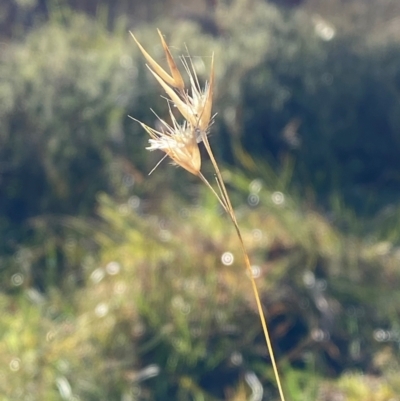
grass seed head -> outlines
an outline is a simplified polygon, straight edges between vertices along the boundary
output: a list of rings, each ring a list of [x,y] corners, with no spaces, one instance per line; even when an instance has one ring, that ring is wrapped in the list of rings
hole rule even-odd
[[[181,57],[184,68],[189,77],[190,89],[186,90],[182,76],[178,69],[167,44],[159,29],[158,31],[171,75],[166,72],[149,54],[138,41],[132,33],[131,34],[148,63],[149,70],[165,91],[169,98],[168,102],[174,104],[185,120],[182,125],[178,124],[170,108],[171,126],[159,117],[162,126],[162,130],[156,130],[143,123],[139,122],[151,137],[149,150],[159,149],[165,152],[174,162],[193,174],[200,175],[201,159],[198,145],[206,136],[212,121],[211,112],[214,80],[213,63],[212,59],[210,79],[202,90],[196,72],[189,54],[188,59]]]
[[[214,80],[214,68],[213,57],[212,57],[210,77],[209,81],[205,85],[204,89],[201,88],[195,69],[189,56],[190,66],[182,56],[182,62],[189,77],[191,89],[191,95],[185,93],[184,95],[186,111],[184,115],[187,120],[192,120],[194,125],[202,131],[207,132],[212,121],[212,103]]]
[[[163,48],[166,55],[167,60],[169,67],[171,71],[171,76],[155,61],[143,47],[133,34],[131,31],[130,33],[133,38],[147,61],[151,67],[159,77],[169,85],[174,87],[182,91],[184,90],[184,82],[182,77],[177,67],[166,43],[160,31],[158,30],[159,35],[161,39]]]
[[[189,124],[185,122],[181,125],[177,122],[170,109],[172,125],[170,125],[162,119],[158,117],[162,125],[161,130],[156,130],[139,121],[138,121],[151,137],[149,140],[150,145],[146,149],[151,151],[156,150],[162,150],[170,157],[175,164],[180,166],[189,172],[197,176],[200,172],[201,166],[201,158],[200,153],[196,139],[195,129]]]

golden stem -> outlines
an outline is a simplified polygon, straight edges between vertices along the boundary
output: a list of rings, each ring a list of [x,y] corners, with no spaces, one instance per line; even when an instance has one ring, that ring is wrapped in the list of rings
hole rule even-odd
[[[212,190],[220,202],[224,207],[233,223],[240,242],[245,261],[246,268],[250,277],[253,291],[256,301],[258,312],[260,319],[268,351],[270,356],[275,378],[277,385],[281,401],[285,401],[285,399],[282,387],[275,357],[266,320],[264,314],[259,294],[253,274],[249,258],[234,211],[218,166],[208,141],[206,134],[203,134],[202,138],[215,170],[217,179],[218,186],[220,190],[223,202],[213,189]],[[208,181],[203,177],[202,179],[208,186],[212,188]]]
[[[213,193],[216,197],[223,208],[228,214],[229,212],[225,203],[216,192],[209,182],[208,181],[203,175],[200,171],[198,174],[199,177]]]
[[[251,282],[257,305],[258,312],[263,330],[268,350],[271,360],[272,365],[280,396],[281,401],[285,401],[285,399],[282,387],[273,349],[268,328],[265,318],[259,294],[253,274],[248,254],[244,244],[240,229],[238,225],[234,219],[232,219],[238,236],[239,238],[246,265]]]

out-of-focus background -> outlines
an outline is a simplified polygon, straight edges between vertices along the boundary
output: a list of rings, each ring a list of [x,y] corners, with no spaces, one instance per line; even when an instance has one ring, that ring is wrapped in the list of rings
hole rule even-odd
[[[211,194],[195,177],[165,161],[149,178],[147,174],[163,155],[146,151],[148,136],[128,115],[154,126],[152,108],[161,116],[167,115],[166,103],[128,31],[132,31],[157,61],[166,62],[156,29],[162,29],[175,56],[190,52],[202,83],[207,79],[212,52],[215,56],[216,82],[214,108],[217,115],[209,137],[224,174],[241,225],[268,320],[288,401],[399,401],[400,289],[400,4],[399,0],[102,0],[1,0],[0,9],[0,401],[277,400],[277,392],[250,285],[232,226]],[[203,173],[213,180],[209,161],[204,153]]]

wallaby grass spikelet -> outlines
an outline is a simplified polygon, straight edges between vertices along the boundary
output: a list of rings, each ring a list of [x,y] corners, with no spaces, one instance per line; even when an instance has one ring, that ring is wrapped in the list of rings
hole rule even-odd
[[[190,125],[185,122],[180,125],[177,121],[170,108],[170,115],[172,123],[172,126],[167,123],[162,119],[158,117],[158,118],[162,125],[162,131],[158,131],[141,122],[139,122],[152,138],[149,140],[150,146],[146,148],[149,150],[154,150],[158,149],[163,151],[176,163],[194,175],[200,175],[201,161],[200,153],[194,132]]]
[[[139,121],[132,117],[131,118],[140,123],[150,136],[148,150],[154,150],[158,149],[165,152],[164,158],[169,156],[173,162],[200,178],[211,190],[229,216],[233,223],[241,245],[248,274],[250,278],[267,346],[270,356],[281,401],[285,400],[270,338],[259,295],[253,274],[249,258],[235,214],[219,168],[208,140],[209,127],[212,123],[212,103],[214,80],[214,65],[212,56],[210,77],[203,90],[201,87],[193,63],[189,55],[180,59],[189,78],[190,90],[186,89],[184,81],[165,40],[160,31],[158,30],[159,35],[170,71],[169,75],[147,52],[132,33],[131,34],[148,63],[147,67],[169,97],[168,101],[169,113],[172,125],[157,116],[161,124],[161,130],[156,130]],[[199,142],[203,142],[214,168],[218,187],[216,191],[201,172],[201,158],[198,146]],[[179,124],[171,109],[171,104],[176,107],[183,117],[184,122]]]

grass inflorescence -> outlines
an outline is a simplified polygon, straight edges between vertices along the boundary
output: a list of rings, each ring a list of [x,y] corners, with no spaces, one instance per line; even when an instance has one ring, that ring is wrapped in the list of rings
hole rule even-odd
[[[230,218],[235,228],[244,258],[245,264],[255,298],[260,319],[272,365],[281,401],[285,400],[280,378],[268,329],[250,261],[236,216],[220,170],[208,140],[208,135],[213,118],[212,111],[214,80],[214,56],[212,56],[210,77],[203,90],[200,84],[195,68],[190,55],[181,57],[181,61],[189,79],[189,89],[186,88],[185,82],[162,34],[158,29],[159,36],[164,50],[170,73],[166,72],[149,54],[131,32],[131,34],[148,63],[147,67],[166,93],[169,113],[171,124],[157,115],[160,124],[157,130],[137,120],[150,136],[148,150],[162,150],[165,154],[160,163],[167,155],[176,164],[199,178],[213,193]],[[201,172],[201,155],[198,145],[202,141],[212,163],[214,169],[217,188],[215,189]],[[184,122],[179,123],[171,108],[177,108]]]

